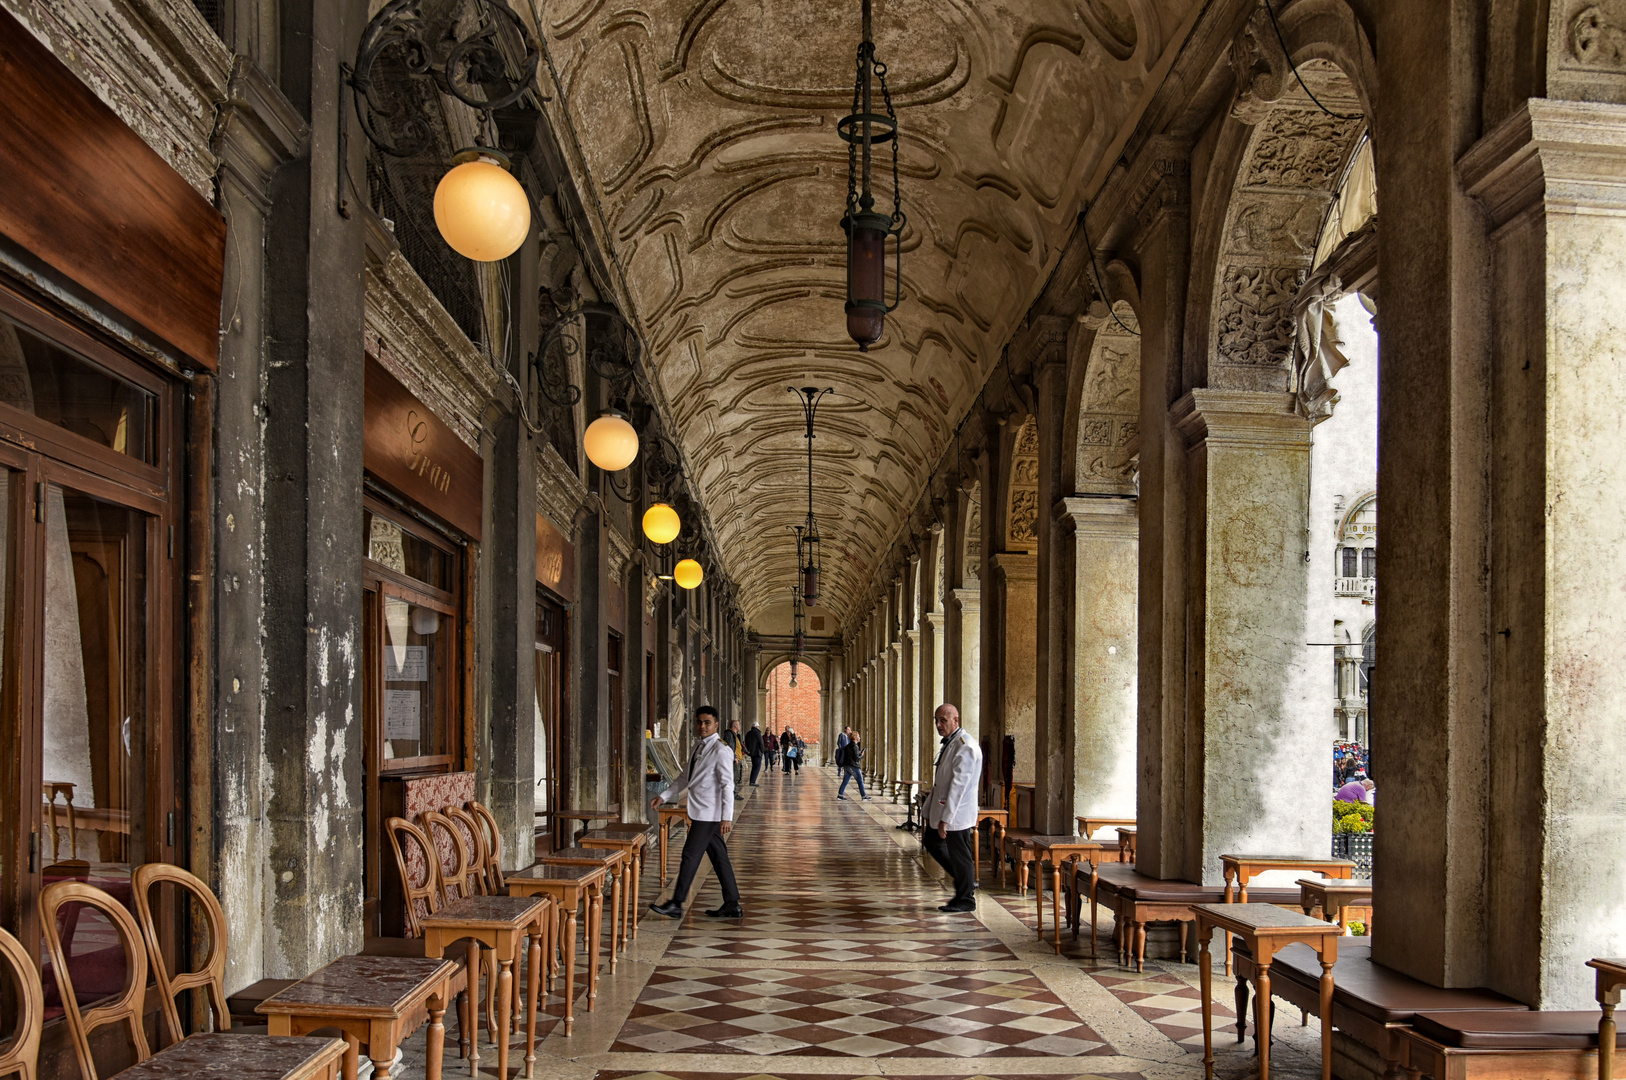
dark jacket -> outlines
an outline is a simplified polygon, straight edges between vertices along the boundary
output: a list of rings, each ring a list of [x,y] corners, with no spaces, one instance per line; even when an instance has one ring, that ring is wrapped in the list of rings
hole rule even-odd
[[[754,727],[744,733],[744,748],[747,754],[753,757],[759,756],[764,752],[763,738],[759,729]]]

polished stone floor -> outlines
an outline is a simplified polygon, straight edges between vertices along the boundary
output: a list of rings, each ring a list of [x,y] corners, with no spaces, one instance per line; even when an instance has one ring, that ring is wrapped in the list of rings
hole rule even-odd
[[[547,1000],[549,1016],[539,1027],[536,1075],[582,1080],[747,1080],[905,1076],[917,1078],[1012,1077],[1196,1080],[1202,1076],[1200,1003],[1195,966],[1152,959],[1143,974],[1121,968],[1105,939],[1099,959],[1089,959],[1088,932],[1056,954],[1046,911],[1046,942],[1036,939],[1034,898],[998,887],[985,869],[975,915],[944,915],[935,909],[948,895],[937,867],[924,860],[914,834],[896,828],[903,810],[888,799],[836,801],[833,770],[808,768],[793,778],[767,771],[743,803],[730,845],[747,912],[741,921],[708,920],[702,910],[720,904],[720,891],[705,867],[683,920],[644,915],[636,941],[611,974],[604,963],[597,1001],[578,1000],[574,1034],[563,1036],[559,992]],[[1319,1028],[1284,1010],[1278,1017],[1272,1076],[1293,1080],[1319,1076]],[[1216,973],[1216,1072],[1227,1080],[1256,1073],[1252,1039],[1236,1044],[1228,1003],[1233,983]],[[407,1045],[397,1077],[423,1076],[422,1033]],[[449,1031],[446,1077],[468,1076]],[[660,891],[654,858],[641,885],[646,905]],[[481,1073],[495,1075],[495,1048],[482,1038]],[[510,1076],[523,1073],[523,1038],[515,1038]]]

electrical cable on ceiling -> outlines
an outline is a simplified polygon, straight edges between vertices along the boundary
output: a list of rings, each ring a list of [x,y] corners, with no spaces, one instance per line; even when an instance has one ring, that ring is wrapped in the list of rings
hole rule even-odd
[[[1300,74],[1297,66],[1292,60],[1271,0],[1263,0],[1268,12],[1279,43],[1295,77],[1310,99],[1322,112],[1331,117],[1343,120],[1364,120],[1365,116],[1361,114],[1348,115],[1334,112],[1321,103],[1307,85]]]
[[[1079,216],[1079,224],[1090,259],[1098,293],[1107,304],[1108,311],[1114,321],[1127,332],[1137,337],[1141,336],[1138,330],[1130,328],[1117,314],[1106,292],[1096,258],[1096,253],[1090,241],[1087,226],[1087,215],[1091,206],[1087,203]]]

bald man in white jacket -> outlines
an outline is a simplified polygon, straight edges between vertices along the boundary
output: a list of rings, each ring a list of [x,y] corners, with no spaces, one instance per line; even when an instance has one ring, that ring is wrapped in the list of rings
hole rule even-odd
[[[667,902],[651,904],[651,911],[670,918],[680,918],[688,892],[703,856],[709,856],[723,894],[723,906],[704,912],[712,918],[740,918],[744,914],[726,843],[734,814],[734,751],[720,740],[718,715],[713,707],[705,704],[696,711],[697,742],[688,765],[650,804],[655,808],[687,790],[687,813],[690,823],[672,896]]]
[[[925,850],[953,877],[956,895],[940,911],[955,913],[974,911],[975,868],[972,856],[971,834],[977,823],[979,786],[982,767],[982,754],[977,744],[961,726],[957,706],[943,703],[935,712],[934,719],[941,742],[936,762],[932,789],[924,808],[925,827],[922,834]]]

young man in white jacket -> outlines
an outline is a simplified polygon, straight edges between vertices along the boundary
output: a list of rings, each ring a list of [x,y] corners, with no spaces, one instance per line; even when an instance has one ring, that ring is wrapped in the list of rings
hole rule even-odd
[[[720,740],[717,710],[705,704],[696,711],[697,742],[688,765],[651,803],[652,808],[688,790],[687,811],[690,823],[672,896],[666,903],[651,904],[651,912],[676,919],[683,914],[683,906],[703,854],[709,857],[723,893],[723,906],[705,911],[713,918],[740,918],[744,914],[725,839],[731,831],[734,806],[734,752]]]
[[[974,911],[975,868],[972,857],[971,834],[977,823],[978,794],[982,765],[982,755],[979,747],[961,727],[957,707],[943,703],[934,714],[935,727],[942,740],[936,761],[932,790],[925,806],[925,827],[922,833],[925,850],[953,877],[956,895],[940,911],[957,913]]]

